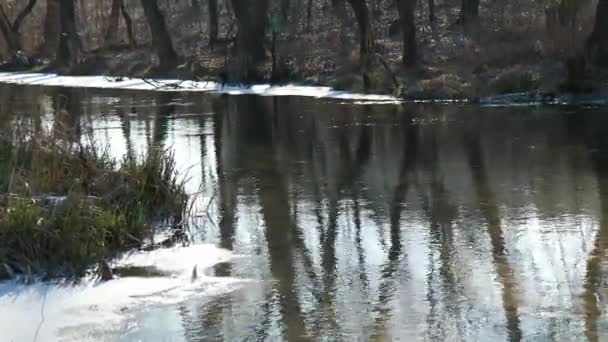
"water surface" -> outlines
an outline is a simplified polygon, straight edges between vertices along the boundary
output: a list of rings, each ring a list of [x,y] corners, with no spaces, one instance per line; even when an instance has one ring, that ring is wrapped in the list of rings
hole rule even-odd
[[[46,312],[40,340],[81,341],[89,330],[91,340],[124,341],[305,341],[310,340],[333,341],[520,341],[599,341],[608,339],[606,270],[608,266],[608,124],[607,109],[558,107],[482,108],[472,105],[361,105],[322,98],[238,96],[204,94],[57,88],[0,85],[0,122],[41,112],[49,123],[59,107],[71,115],[60,119],[108,146],[116,157],[161,146],[173,150],[181,170],[189,176],[188,189],[197,197],[191,233],[198,254],[186,253],[167,266],[150,254],[143,263],[181,270],[181,277],[171,278],[173,292],[141,296],[128,281],[106,285],[103,291],[32,286],[0,285],[0,333],[8,332],[8,340],[30,340],[41,322],[39,311]],[[185,275],[193,264],[207,265],[202,282],[192,285]],[[88,305],[77,313],[89,319],[73,323],[73,309],[81,299]],[[114,301],[121,303],[105,308],[112,318],[96,317],[95,308]],[[159,279],[138,279],[146,285]],[[23,317],[13,323],[10,316]]]

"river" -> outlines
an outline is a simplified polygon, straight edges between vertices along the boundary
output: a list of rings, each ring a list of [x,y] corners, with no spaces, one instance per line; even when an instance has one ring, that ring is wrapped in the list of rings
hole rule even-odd
[[[156,145],[172,150],[196,201],[189,230],[193,244],[179,248],[127,255],[118,263],[153,266],[173,272],[174,276],[163,278],[121,278],[103,284],[87,278],[80,284],[38,283],[34,284],[0,283],[0,341],[397,341],[600,341],[608,339],[607,301],[608,235],[608,121],[606,108],[553,106],[489,107],[467,104],[362,103],[354,98],[238,95],[6,85],[0,85],[0,118],[40,113],[50,122],[57,107],[70,112],[70,121],[120,159],[125,153],[142,153]],[[195,264],[203,275],[193,283],[190,274]]]

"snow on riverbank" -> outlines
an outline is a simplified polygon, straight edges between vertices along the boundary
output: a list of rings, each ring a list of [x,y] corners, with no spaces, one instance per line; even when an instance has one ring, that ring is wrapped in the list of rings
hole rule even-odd
[[[403,102],[397,98],[389,95],[360,94],[338,91],[328,87],[293,85],[277,85],[263,84],[247,86],[222,85],[215,82],[168,80],[154,80],[123,77],[91,76],[62,76],[55,74],[31,73],[6,73],[0,73],[0,83],[27,85],[71,87],[111,89],[158,91],[173,92],[203,92],[219,94],[238,95],[283,96],[298,96],[333,99],[348,101],[368,102],[380,104],[397,104]]]
[[[138,252],[126,256],[117,262],[115,266],[152,266],[169,275],[158,277],[125,277],[106,282],[100,282],[93,278],[84,279],[78,285],[39,282],[28,285],[11,281],[0,283],[0,341],[34,341],[80,340],[82,336],[94,331],[101,335],[123,334],[125,329],[129,329],[134,317],[141,316],[141,311],[152,311],[154,307],[180,303],[194,297],[208,297],[221,295],[235,290],[244,284],[245,280],[204,276],[204,270],[216,264],[230,261],[234,257],[230,252],[210,245],[196,245],[196,246],[157,250],[150,252]],[[179,328],[180,321],[176,318],[175,322],[165,320],[166,329]],[[192,279],[192,273],[195,264],[198,270],[198,278]]]

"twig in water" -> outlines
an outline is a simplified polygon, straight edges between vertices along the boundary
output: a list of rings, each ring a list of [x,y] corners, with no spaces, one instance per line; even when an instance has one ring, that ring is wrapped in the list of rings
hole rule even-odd
[[[207,217],[209,220],[215,227],[219,229],[219,227],[215,222],[211,216],[209,210],[212,203],[216,195],[217,188],[214,188],[214,190],[210,199],[206,207],[206,213]]]

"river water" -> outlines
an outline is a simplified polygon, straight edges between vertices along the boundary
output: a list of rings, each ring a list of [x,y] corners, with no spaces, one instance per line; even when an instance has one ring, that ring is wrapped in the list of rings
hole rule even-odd
[[[56,88],[4,85],[0,86],[0,119],[40,112],[50,122],[59,108],[71,113],[65,124],[78,126],[118,157],[160,146],[172,150],[196,201],[190,232],[193,242],[190,246],[126,256],[117,263],[155,266],[176,274],[166,278],[124,278],[104,283],[86,280],[80,285],[0,283],[0,341],[9,341],[473,341],[608,341],[607,299],[608,237],[608,121],[606,108],[532,107],[482,107],[474,105],[371,104],[335,98],[237,96],[173,92]],[[194,283],[189,275],[196,264],[204,275]]]

